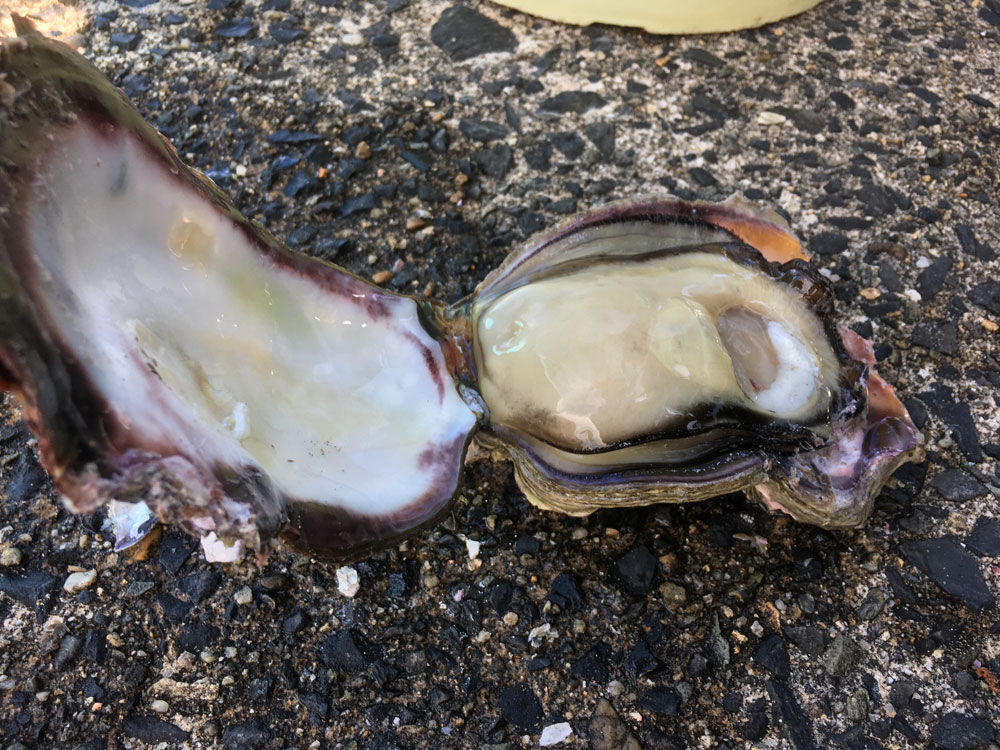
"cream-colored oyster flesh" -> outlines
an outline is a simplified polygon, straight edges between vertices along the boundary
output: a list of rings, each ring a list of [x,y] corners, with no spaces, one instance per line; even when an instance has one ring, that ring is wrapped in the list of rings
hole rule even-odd
[[[475,418],[449,379],[439,346],[420,325],[416,301],[381,292],[341,272],[308,276],[251,246],[245,234],[215,207],[157,164],[138,141],[80,123],[58,140],[34,179],[29,223],[40,296],[53,323],[114,412],[108,420],[121,425],[120,441],[156,450],[165,444],[197,464],[257,467],[283,496],[329,503],[362,516],[392,513],[431,491],[439,481],[439,467],[427,456],[440,446],[458,445],[455,461]]]
[[[498,296],[483,306],[476,319],[476,352],[481,392],[493,422],[572,451],[592,451],[669,432],[699,432],[698,418],[705,405],[728,405],[770,418],[806,421],[826,412],[838,374],[838,361],[824,334],[822,321],[787,287],[755,268],[739,263],[720,253],[683,252],[627,262],[606,261],[538,280]]]

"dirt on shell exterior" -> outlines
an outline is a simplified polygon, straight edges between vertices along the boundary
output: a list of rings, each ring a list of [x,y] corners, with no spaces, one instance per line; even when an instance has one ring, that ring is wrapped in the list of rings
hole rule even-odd
[[[13,399],[4,400],[0,431],[0,741],[7,750],[135,748],[507,748],[539,746],[609,748],[995,748],[1000,744],[1000,505],[1000,280],[1000,3],[882,0],[828,0],[804,15],[757,30],[709,37],[661,37],[616,27],[564,27],[477,1],[399,0],[78,0],[88,22],[73,39],[188,159],[230,193],[242,211],[306,251],[398,291],[458,300],[529,235],[607,200],[665,194],[716,201],[735,193],[783,212],[834,283],[843,320],[874,341],[881,371],[903,397],[927,439],[927,462],[904,467],[884,491],[865,529],[832,533],[789,522],[733,496],[700,505],[603,512],[578,519],[539,511],[525,502],[506,463],[470,465],[454,513],[435,529],[338,573],[337,566],[280,550],[265,564],[208,565],[194,540],[159,529],[138,549],[115,553],[100,518],[65,513],[37,461]]]

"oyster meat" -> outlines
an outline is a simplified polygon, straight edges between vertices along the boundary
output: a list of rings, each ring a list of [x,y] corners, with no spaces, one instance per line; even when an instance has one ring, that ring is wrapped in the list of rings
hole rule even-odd
[[[189,168],[108,81],[82,57],[17,20],[19,37],[0,48],[0,74],[12,93],[12,105],[0,111],[0,384],[18,393],[44,465],[71,509],[85,513],[113,501],[122,543],[134,541],[154,516],[200,535],[211,559],[234,559],[245,544],[263,553],[276,537],[342,559],[389,543],[434,520],[455,496],[470,440],[513,458],[519,483],[533,503],[575,514],[606,506],[697,500],[740,489],[809,523],[832,527],[861,523],[889,472],[920,453],[920,437],[890,387],[873,373],[868,342],[833,325],[830,289],[779,219],[738,202],[714,205],[669,200],[615,204],[595,210],[515,252],[470,297],[451,306],[389,293],[335,266],[294,253],[256,224],[244,219],[215,185]]]

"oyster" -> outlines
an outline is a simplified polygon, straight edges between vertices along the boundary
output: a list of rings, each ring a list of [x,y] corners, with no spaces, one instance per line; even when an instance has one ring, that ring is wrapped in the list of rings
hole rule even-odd
[[[244,219],[215,185],[191,169],[84,58],[17,21],[20,37],[0,48],[0,74],[10,106],[0,110],[0,384],[19,393],[43,463],[71,509],[87,513],[111,501],[123,544],[148,527],[147,510],[200,536],[210,559],[234,560],[245,543],[263,554],[278,535],[297,545],[343,559],[389,543],[434,520],[455,495],[470,440],[513,458],[518,482],[533,503],[575,514],[605,506],[698,500],[740,489],[803,520],[830,527],[860,524],[888,473],[920,452],[920,437],[891,389],[872,372],[868,342],[832,324],[831,292],[779,219],[738,202],[715,205],[670,200],[616,204],[591,212],[513,253],[469,298],[451,306],[389,293],[335,266],[294,253],[260,227]]]

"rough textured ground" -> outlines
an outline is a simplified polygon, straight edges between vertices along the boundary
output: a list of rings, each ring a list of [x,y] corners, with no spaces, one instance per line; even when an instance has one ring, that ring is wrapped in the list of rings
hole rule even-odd
[[[0,425],[0,620],[0,732],[4,748],[506,748],[538,746],[544,728],[567,722],[573,734],[558,747],[629,748],[997,747],[1000,739],[1000,613],[999,333],[1000,5],[995,1],[829,0],[804,16],[756,31],[706,38],[665,38],[617,28],[567,28],[475,2],[295,0],[79,1],[89,20],[78,37],[83,51],[129,94],[184,155],[233,195],[239,208],[303,249],[398,290],[458,299],[525,237],[571,213],[616,198],[665,193],[718,200],[734,192],[782,210],[834,281],[843,318],[875,341],[883,374],[896,385],[927,437],[927,463],[905,468],[884,493],[867,527],[831,534],[783,520],[733,497],[698,506],[607,512],[576,520],[529,508],[506,465],[470,467],[454,515],[433,531],[355,565],[361,586],[352,599],[338,592],[336,566],[279,551],[267,564],[207,565],[193,541],[167,532],[138,554],[113,553],[98,519],[68,516],[38,466],[10,400]],[[87,587],[69,594],[62,584],[76,570]],[[470,561],[465,539],[480,541],[479,556]]]

